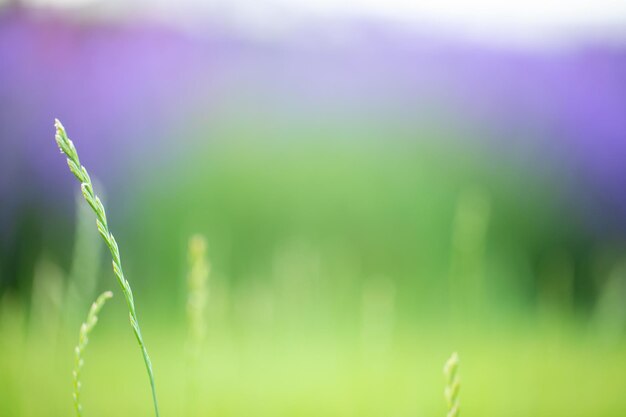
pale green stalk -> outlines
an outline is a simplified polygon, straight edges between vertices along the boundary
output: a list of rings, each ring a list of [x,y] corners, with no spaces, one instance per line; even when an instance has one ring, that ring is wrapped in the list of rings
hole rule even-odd
[[[94,229],[91,208],[84,203],[82,194],[78,192],[75,197],[76,216],[75,225],[74,245],[71,264],[65,296],[65,305],[64,318],[65,324],[78,325],[75,321],[84,300],[92,299],[95,295],[98,274],[103,254],[101,250],[99,233]]]
[[[129,283],[124,277],[119,250],[114,236],[110,233],[104,208],[99,198],[94,191],[92,182],[86,169],[81,164],[73,142],[69,139],[63,126],[59,120],[55,119],[56,134],[55,139],[60,149],[67,157],[67,162],[70,170],[76,177],[81,184],[81,190],[85,199],[95,213],[97,218],[96,222],[98,231],[109,248],[112,258],[113,271],[122,290],[128,307],[131,326],[141,350],[150,381],[153,401],[156,417],[159,417],[158,405],[157,401],[155,384],[151,362],[141,334],[136,312],[132,291]]]
[[[459,401],[460,379],[458,374],[459,362],[458,353],[453,353],[444,366],[444,373],[446,380],[446,386],[444,391],[444,395],[447,403],[447,417],[459,417]]]
[[[189,330],[188,348],[195,361],[195,359],[198,355],[203,343],[206,330],[206,323],[205,319],[207,296],[207,284],[209,273],[209,266],[206,257],[206,241],[204,237],[200,235],[193,235],[189,241],[189,271],[187,281],[188,290],[187,311]]]
[[[187,280],[188,297],[187,302],[188,334],[187,346],[188,354],[188,368],[186,398],[187,416],[199,415],[200,405],[198,401],[200,397],[200,360],[206,332],[206,307],[208,294],[207,285],[210,270],[206,255],[206,239],[200,235],[193,235],[189,241],[189,270]]]
[[[82,368],[84,364],[83,353],[89,341],[88,336],[98,322],[98,315],[107,300],[113,296],[112,292],[106,291],[97,298],[96,301],[92,304],[85,322],[81,326],[79,334],[79,342],[75,349],[75,361],[73,375],[73,395],[74,405],[77,417],[82,417],[82,406],[80,401],[81,385],[80,377]]]

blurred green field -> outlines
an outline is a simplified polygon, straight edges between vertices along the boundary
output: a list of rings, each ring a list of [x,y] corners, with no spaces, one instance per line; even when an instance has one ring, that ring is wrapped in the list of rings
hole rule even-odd
[[[626,350],[623,343],[608,346],[594,341],[582,328],[563,332],[562,327],[551,324],[541,329],[519,323],[513,331],[509,326],[469,329],[417,326],[396,331],[384,347],[379,340],[372,345],[337,332],[311,334],[306,324],[290,332],[277,335],[276,330],[254,324],[236,333],[214,329],[198,367],[190,370],[185,352],[185,333],[170,326],[160,326],[148,320],[145,335],[152,351],[163,415],[242,416],[250,415],[277,416],[423,416],[444,415],[442,364],[450,350],[457,348],[461,355],[462,395],[462,415],[557,416],[622,416],[626,410],[622,397],[626,376],[622,371],[626,363]],[[40,416],[72,415],[70,371],[73,359],[70,338],[57,339],[55,343],[41,334],[20,335],[6,317],[3,322],[0,362],[1,415]],[[148,415],[152,412],[146,375],[130,332],[113,323],[124,319],[123,306],[117,301],[114,315],[110,310],[103,315],[102,328],[96,330],[86,356],[83,397],[86,415]],[[200,375],[197,396],[191,397],[188,383],[194,371]]]
[[[119,242],[127,276],[133,286],[145,338],[153,361],[163,416],[445,416],[443,364],[453,350],[461,354],[462,416],[626,416],[623,388],[626,384],[626,345],[623,338],[625,317],[620,294],[624,281],[623,254],[618,248],[590,243],[575,217],[562,210],[565,204],[557,190],[541,173],[521,175],[515,164],[498,165],[487,154],[451,146],[447,136],[420,142],[398,134],[396,141],[382,140],[380,134],[330,129],[324,140],[286,141],[289,131],[223,131],[213,134],[230,140],[197,140],[183,152],[130,165],[137,168],[119,190],[104,189],[111,227]],[[83,398],[86,416],[147,416],[152,414],[147,377],[128,322],[127,314],[91,216],[79,202],[74,230],[53,226],[41,239],[42,250],[22,262],[34,264],[32,277],[22,277],[19,292],[6,291],[0,300],[0,416],[66,416],[72,414],[71,369],[79,325],[98,290],[113,289],[118,294],[105,308],[86,353]],[[206,318],[207,338],[197,363],[190,362],[185,312],[188,238],[196,232],[206,235],[211,268]]]

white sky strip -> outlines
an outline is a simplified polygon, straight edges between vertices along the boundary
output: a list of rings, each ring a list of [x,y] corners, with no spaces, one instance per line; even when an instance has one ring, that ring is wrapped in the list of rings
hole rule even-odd
[[[622,38],[626,31],[626,0],[528,0],[520,1],[486,0],[444,0],[430,1],[408,0],[151,0],[24,0],[32,5],[77,8],[92,7],[105,12],[109,16],[111,11],[141,13],[183,24],[209,17],[225,16],[229,22],[253,30],[270,30],[275,32],[291,27],[307,19],[364,18],[394,21],[406,26],[440,30],[477,37],[501,38],[517,41],[540,41],[584,35],[616,36]]]

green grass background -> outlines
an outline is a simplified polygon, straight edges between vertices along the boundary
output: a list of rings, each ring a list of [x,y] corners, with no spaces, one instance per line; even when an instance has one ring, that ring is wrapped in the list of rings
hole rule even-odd
[[[383,417],[444,416],[442,365],[453,350],[461,356],[462,416],[618,417],[626,415],[626,356],[622,299],[622,251],[617,245],[590,240],[559,186],[559,178],[506,159],[442,131],[423,132],[334,126],[246,125],[232,120],[213,126],[210,136],[205,129],[189,129],[194,141],[163,156],[124,162],[128,178],[118,189],[103,187],[111,229],[119,244],[127,277],[133,287],[146,342],[152,357],[163,416],[378,416]],[[52,236],[44,250],[29,261],[38,266],[20,293],[6,292],[0,300],[0,416],[71,416],[71,368],[78,329],[97,290],[113,289],[117,296],[104,308],[85,355],[83,398],[86,416],[147,416],[151,414],[148,382],[110,266],[94,228],[81,228],[78,220],[76,229]],[[207,236],[210,271],[206,342],[199,362],[192,366],[186,353],[185,290],[187,239],[196,232]],[[72,284],[81,287],[77,297],[65,296]],[[73,253],[85,258],[74,265]],[[74,138],[80,153],[80,138]]]

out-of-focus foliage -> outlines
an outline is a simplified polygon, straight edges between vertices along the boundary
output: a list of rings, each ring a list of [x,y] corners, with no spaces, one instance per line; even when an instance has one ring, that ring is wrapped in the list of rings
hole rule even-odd
[[[462,416],[620,416],[626,413],[622,387],[626,384],[624,229],[624,88],[626,54],[619,46],[584,45],[570,50],[544,51],[499,48],[409,33],[366,22],[344,23],[353,36],[343,41],[321,35],[337,26],[321,23],[282,41],[250,39],[212,22],[198,38],[154,24],[98,22],[7,8],[0,15],[0,377],[0,417],[68,416],[71,412],[72,349],[77,331],[97,290],[111,288],[111,272],[89,212],[76,205],[75,185],[53,142],[52,118],[62,118],[104,198],[111,227],[121,250],[152,359],[164,416],[445,416],[441,367],[449,352],[457,350],[463,359]],[[89,416],[149,415],[149,390],[121,297],[115,297],[100,319],[99,335],[86,351],[83,398]],[[206,237],[206,257],[211,272],[201,292],[204,307],[193,314],[193,334],[187,334],[188,239],[197,232]]]

